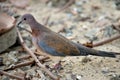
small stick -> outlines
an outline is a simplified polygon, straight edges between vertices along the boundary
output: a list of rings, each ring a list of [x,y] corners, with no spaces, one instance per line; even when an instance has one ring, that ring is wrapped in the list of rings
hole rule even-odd
[[[48,17],[44,18],[43,22],[46,27],[50,18],[50,16],[46,16]]]
[[[10,68],[3,70],[6,71],[13,70],[17,68],[29,65],[34,63],[35,61],[33,59],[32,61],[28,61],[20,63],[10,67]]]
[[[19,31],[18,32],[18,28],[17,31],[21,44],[26,51],[32,56],[30,57],[33,57],[38,66],[42,68],[42,70],[48,74],[51,78],[55,80],[59,80],[59,78],[51,73],[44,65],[42,65],[35,55],[25,44]]]
[[[13,75],[4,71],[0,70],[0,74],[1,74],[11,77],[9,78],[13,78],[19,80],[25,80],[24,77],[18,77],[20,76]]]
[[[33,33],[29,30],[25,28],[21,27],[18,27],[21,29],[26,31],[31,34]]]
[[[120,32],[120,24],[116,23],[117,24],[112,24],[112,27],[116,29],[116,30]]]
[[[25,55],[27,56],[23,56],[18,58],[19,60],[22,59],[27,59],[31,57],[30,55]]]
[[[50,58],[47,56],[45,57],[39,57],[37,58],[41,61],[43,61]]]
[[[32,61],[28,61],[20,63],[10,67],[10,68],[4,70],[4,71],[13,70],[20,67],[27,66],[34,63],[35,61],[33,59]],[[48,59],[50,57],[42,57],[44,58],[39,58],[40,62],[41,61]]]
[[[71,5],[75,0],[69,0],[69,2],[63,6],[60,10],[57,11],[57,13],[63,11]]]
[[[112,41],[120,38],[120,34],[116,35],[115,35],[110,38],[107,38],[101,41],[94,43],[93,43],[92,47],[94,47],[102,45],[108,43]]]
[[[42,72],[41,70],[37,70],[37,73],[40,75],[41,79],[42,80],[47,80],[45,76]]]

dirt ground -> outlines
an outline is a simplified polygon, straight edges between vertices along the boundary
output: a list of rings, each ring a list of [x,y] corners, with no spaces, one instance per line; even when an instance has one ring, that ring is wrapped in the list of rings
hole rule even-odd
[[[85,43],[90,41],[91,39],[94,43],[95,42],[102,40],[106,38],[109,38],[115,34],[119,34],[119,32],[112,28],[110,24],[117,22],[120,18],[120,10],[116,9],[115,1],[111,0],[75,0],[75,3],[74,3],[64,11],[58,12],[57,12],[60,8],[60,7],[52,5],[54,0],[49,2],[46,4],[42,2],[39,1],[41,0],[33,0],[35,1],[30,1],[29,6],[28,6],[24,9],[16,8],[17,12],[17,14],[22,15],[26,13],[29,13],[33,15],[36,19],[36,20],[42,24],[44,24],[45,20],[49,15],[50,17],[46,27],[50,28],[53,31],[58,32],[62,35],[75,42]],[[61,58],[62,64],[63,69],[58,72],[52,72],[57,75],[60,76],[61,80],[120,80],[120,55],[119,55],[115,58],[102,57],[94,56],[88,55],[90,56],[81,56],[73,57],[69,56]],[[19,68],[8,72],[18,75],[18,74],[26,72],[28,76],[32,76],[31,80],[49,80],[51,79],[47,76],[46,75],[46,79],[41,78],[37,73],[35,70],[39,70],[37,66],[30,67],[32,66],[27,66],[25,67]],[[24,52],[19,53],[16,48],[10,52],[6,52],[0,55],[1,56],[3,56],[5,65],[10,67],[10,65],[18,62],[18,56],[25,55],[28,53]],[[118,39],[111,42],[94,48],[95,49],[99,50],[116,52],[120,53],[120,39]],[[21,32],[23,37],[30,39],[30,34],[23,30]],[[50,61],[45,63],[46,64],[51,66],[52,67],[58,61]],[[13,79],[9,79],[9,77],[4,76],[0,76],[0,80],[15,80]],[[32,49],[34,48],[30,41],[26,40],[26,44]],[[25,27],[30,30],[29,26],[23,25],[23,27]],[[5,68],[5,66],[1,67],[0,66],[1,69]],[[60,3],[55,3],[58,4]]]

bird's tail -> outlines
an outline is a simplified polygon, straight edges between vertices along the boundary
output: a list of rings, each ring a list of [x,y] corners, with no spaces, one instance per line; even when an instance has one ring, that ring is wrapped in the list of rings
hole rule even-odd
[[[100,56],[105,57],[114,57],[112,58],[116,57],[115,53],[113,52],[109,52],[101,51],[97,51],[94,53],[90,53],[90,55]]]
[[[106,57],[116,57],[116,53],[114,52],[110,52],[100,51],[89,48],[82,45],[80,45],[76,44],[80,52],[80,55],[86,56],[84,55],[92,55]]]

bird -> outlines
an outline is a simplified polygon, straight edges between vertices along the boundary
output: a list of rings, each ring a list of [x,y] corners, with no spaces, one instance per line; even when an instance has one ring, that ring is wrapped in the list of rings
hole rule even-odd
[[[115,52],[109,52],[97,50],[90,48],[87,47],[82,45],[82,44],[79,43],[79,44],[72,41],[63,36],[58,33],[55,32],[41,24],[37,21],[36,20],[33,16],[32,14],[25,14],[23,15],[22,15],[20,20],[19,23],[19,24],[24,23],[28,24],[30,27],[32,31],[32,40],[33,44],[37,49],[38,50],[43,52],[49,55],[54,56],[58,56],[62,57],[69,56],[84,56],[91,55],[105,57],[110,57],[114,58],[116,57]]]

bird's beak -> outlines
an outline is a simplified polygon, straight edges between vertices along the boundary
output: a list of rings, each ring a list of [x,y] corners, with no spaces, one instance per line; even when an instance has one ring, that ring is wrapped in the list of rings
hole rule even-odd
[[[22,22],[23,21],[19,21],[17,25],[19,26]]]
[[[21,25],[22,21],[19,21],[17,24],[17,25],[20,29],[20,23]]]

